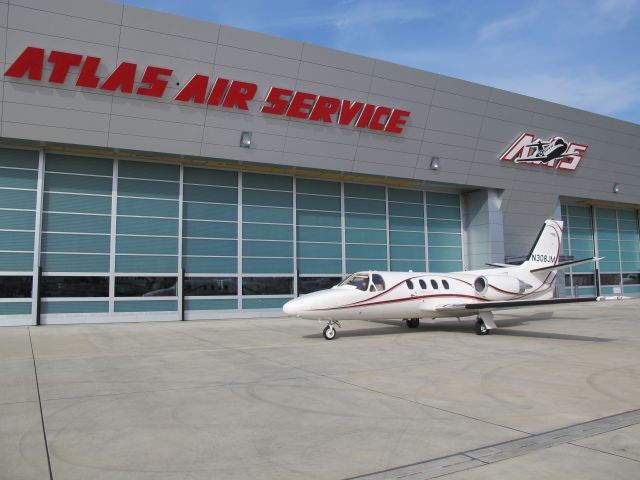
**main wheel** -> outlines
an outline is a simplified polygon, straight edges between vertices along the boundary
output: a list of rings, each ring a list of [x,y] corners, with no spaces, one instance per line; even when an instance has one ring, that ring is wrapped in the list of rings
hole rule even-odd
[[[419,326],[420,320],[419,318],[412,318],[406,320],[407,326],[410,328],[416,328]]]
[[[475,331],[477,335],[486,335],[490,333],[490,329],[488,329],[484,321],[480,319],[478,319],[475,324]]]
[[[323,335],[326,340],[331,340],[335,338],[336,336],[336,330],[331,325],[327,325],[324,329],[323,331]]]

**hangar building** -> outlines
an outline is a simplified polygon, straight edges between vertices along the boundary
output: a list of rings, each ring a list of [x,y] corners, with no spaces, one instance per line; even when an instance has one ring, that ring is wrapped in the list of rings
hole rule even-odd
[[[331,285],[348,273],[360,270],[456,271],[483,267],[486,262],[512,262],[526,254],[544,219],[554,216],[565,220],[564,256],[578,258],[596,255],[606,257],[597,265],[578,266],[565,276],[564,295],[640,294],[639,206],[640,202],[640,126],[572,108],[449,77],[305,43],[100,0],[0,0],[0,53],[3,64],[0,121],[0,325],[220,318],[277,314],[281,305],[293,296]]]

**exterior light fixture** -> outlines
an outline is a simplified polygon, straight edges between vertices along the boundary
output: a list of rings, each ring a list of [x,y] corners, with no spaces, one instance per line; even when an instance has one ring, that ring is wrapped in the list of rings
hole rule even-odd
[[[251,146],[252,140],[252,132],[243,131],[241,134],[240,141],[240,146],[243,147],[248,148]]]
[[[620,185],[619,183],[615,183],[613,186],[613,193],[619,193],[620,189]]]
[[[439,157],[435,156],[433,156],[431,157],[430,168],[433,170],[439,170],[440,166],[440,161]]]

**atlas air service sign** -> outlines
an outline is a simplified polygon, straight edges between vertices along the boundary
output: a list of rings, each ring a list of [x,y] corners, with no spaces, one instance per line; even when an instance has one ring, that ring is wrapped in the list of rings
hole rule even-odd
[[[526,164],[536,167],[542,167],[572,172],[576,170],[588,148],[586,145],[573,142],[569,142],[562,137],[558,136],[554,136],[544,140],[531,133],[525,132],[520,135],[507,149],[500,158],[501,161],[512,162],[518,164]]]
[[[101,78],[96,74],[103,64],[102,58],[82,54],[54,50],[47,52],[43,48],[28,46],[13,62],[5,72],[5,77],[49,83],[53,85],[61,85],[73,76],[76,88],[118,93],[145,98],[167,98],[167,87],[172,76],[180,78],[181,72],[158,66],[140,66],[136,63],[122,62],[105,78]],[[272,86],[266,94],[259,110],[262,114],[281,117],[396,134],[401,134],[411,114],[407,111],[390,107]],[[250,110],[250,102],[257,99],[258,87],[256,83],[219,77],[211,78],[207,75],[195,73],[184,82],[175,82],[181,88],[171,100],[194,106],[209,106],[224,109]]]

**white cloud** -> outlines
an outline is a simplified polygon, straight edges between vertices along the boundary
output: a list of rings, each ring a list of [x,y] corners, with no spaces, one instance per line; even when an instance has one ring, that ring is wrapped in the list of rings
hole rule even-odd
[[[530,11],[526,13],[505,18],[488,23],[480,29],[479,35],[479,39],[483,41],[492,40],[506,33],[520,30],[521,29],[530,28],[530,24],[536,15],[535,11]]]
[[[626,11],[634,8],[640,6],[640,0],[597,0],[596,4],[599,9],[603,11],[609,12],[613,12]]]
[[[322,3],[318,3],[318,8],[314,8],[308,14],[300,15],[289,15],[277,21],[266,21],[269,28],[278,28],[290,26],[331,26],[340,30],[354,27],[360,29],[364,27],[382,23],[405,22],[428,19],[432,16],[422,3],[409,1],[383,2],[352,1],[348,2],[342,2],[322,13]],[[270,18],[266,14],[263,18]]]
[[[485,83],[507,90],[550,101],[606,115],[615,115],[638,106],[640,102],[640,78],[607,79],[596,75],[583,76],[577,75],[573,76],[542,74],[534,74],[515,77],[503,77],[487,78]]]

